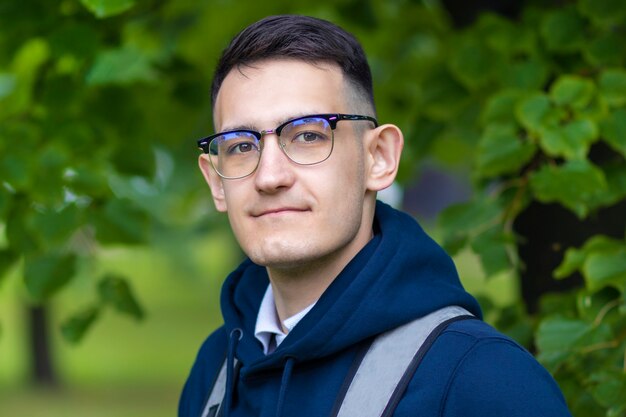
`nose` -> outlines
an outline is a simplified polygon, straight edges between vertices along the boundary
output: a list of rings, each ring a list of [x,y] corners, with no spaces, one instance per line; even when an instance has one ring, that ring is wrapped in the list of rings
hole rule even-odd
[[[254,180],[256,188],[259,192],[271,194],[290,187],[293,183],[294,179],[293,165],[284,152],[277,135],[272,132],[267,132],[263,139],[262,150],[257,168],[254,174],[255,176]]]

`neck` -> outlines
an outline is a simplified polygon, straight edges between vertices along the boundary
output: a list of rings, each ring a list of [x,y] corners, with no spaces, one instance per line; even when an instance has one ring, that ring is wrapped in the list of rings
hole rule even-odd
[[[372,239],[373,233],[371,228],[364,239],[356,239],[352,242],[340,253],[324,257],[315,261],[288,268],[279,268],[267,267],[269,277],[274,295],[278,316],[281,322],[298,313],[319,299],[323,293],[355,255]]]

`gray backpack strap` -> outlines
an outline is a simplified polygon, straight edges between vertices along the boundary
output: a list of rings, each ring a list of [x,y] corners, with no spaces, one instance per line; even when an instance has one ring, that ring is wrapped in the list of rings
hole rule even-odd
[[[449,306],[382,334],[376,338],[363,358],[347,390],[336,417],[381,417],[383,413],[391,415],[425,352],[422,347],[428,348],[438,333],[433,331],[439,328],[443,330],[442,324],[447,324],[451,319],[472,316],[469,312],[459,306]],[[423,344],[432,333],[434,334],[429,343]]]
[[[202,411],[201,417],[213,417],[217,416],[218,411],[221,404],[224,398],[225,394],[226,381],[227,377],[226,360],[224,360],[223,364],[220,370],[212,389],[203,412]]]
[[[449,306],[377,336],[360,363],[343,399],[338,399],[342,403],[335,417],[377,417],[392,413],[409,381],[430,344],[426,343],[428,338],[432,342],[443,328],[454,318],[473,317],[469,312],[459,306]],[[205,406],[201,417],[217,417],[225,394],[226,380],[226,361],[224,361]]]

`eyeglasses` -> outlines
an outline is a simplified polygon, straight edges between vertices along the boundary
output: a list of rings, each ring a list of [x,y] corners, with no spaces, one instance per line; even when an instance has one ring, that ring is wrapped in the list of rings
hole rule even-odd
[[[218,133],[199,140],[197,143],[199,148],[208,155],[212,166],[220,177],[227,179],[236,179],[245,177],[253,173],[258,166],[263,148],[262,139],[264,135],[275,133],[279,139],[278,143],[284,154],[293,162],[300,165],[311,165],[323,162],[331,155],[334,145],[334,131],[338,122],[343,120],[354,121],[370,121],[378,128],[378,123],[375,118],[367,116],[342,114],[317,114],[297,118],[286,122],[271,130],[265,130],[260,132],[252,130],[235,130]]]

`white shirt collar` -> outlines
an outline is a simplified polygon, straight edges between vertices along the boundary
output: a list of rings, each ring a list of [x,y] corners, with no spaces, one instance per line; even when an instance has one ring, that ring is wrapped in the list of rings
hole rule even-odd
[[[314,306],[315,302],[310,305],[298,313],[284,320],[281,324],[287,329],[287,333],[283,332],[278,315],[276,310],[272,287],[270,283],[267,289],[262,300],[257,317],[255,329],[255,337],[262,343],[264,354],[270,353],[270,346],[273,336],[275,341],[275,349],[287,336],[287,335]]]

